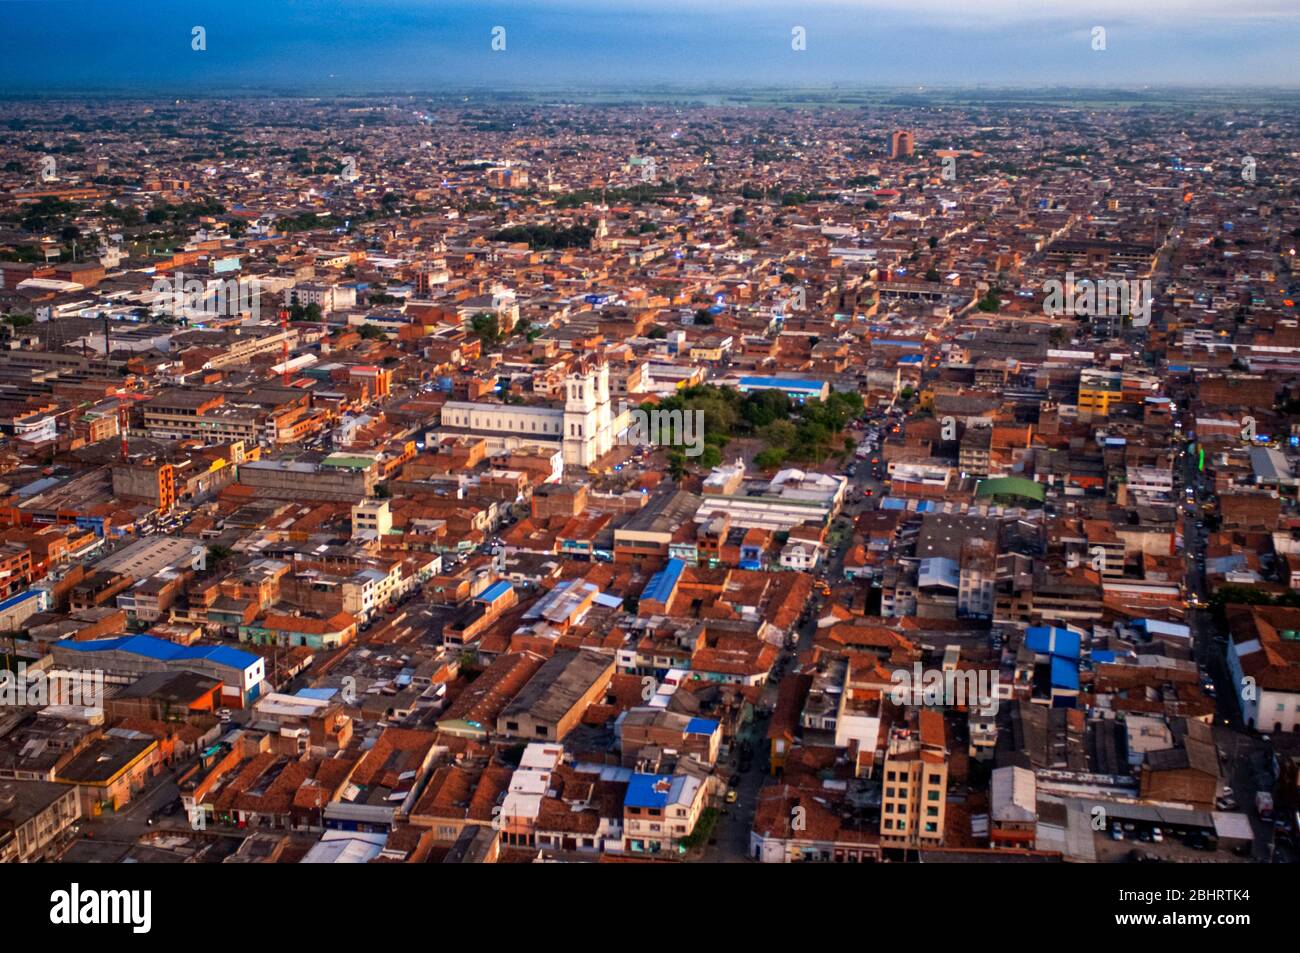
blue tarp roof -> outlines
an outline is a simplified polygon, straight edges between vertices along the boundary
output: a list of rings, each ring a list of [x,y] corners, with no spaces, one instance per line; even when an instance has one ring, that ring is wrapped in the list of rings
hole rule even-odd
[[[1050,666],[1051,685],[1055,688],[1063,688],[1073,690],[1078,690],[1080,684],[1077,663],[1069,659],[1052,656]]]
[[[1053,627],[1030,627],[1026,632],[1025,643],[1031,650],[1037,653],[1075,660],[1080,657],[1080,638],[1078,634],[1065,629]]]
[[[135,635],[106,639],[85,641],[63,640],[55,643],[61,647],[87,652],[120,650],[161,661],[183,661],[187,659],[201,659],[241,670],[246,670],[261,660],[258,656],[225,646],[202,645],[182,646],[172,642],[145,635]]]
[[[642,593],[640,599],[645,600],[652,600],[666,603],[670,599],[685,566],[684,561],[678,558],[671,558],[663,568],[654,574]]]
[[[1091,653],[1091,657],[1094,662],[1106,664],[1114,662],[1117,656],[1116,652],[1108,650],[1095,650]]]

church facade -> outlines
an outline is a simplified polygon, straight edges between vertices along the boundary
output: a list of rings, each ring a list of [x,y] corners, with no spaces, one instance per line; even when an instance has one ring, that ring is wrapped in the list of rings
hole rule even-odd
[[[470,435],[485,438],[492,453],[527,447],[536,447],[548,450],[562,449],[565,466],[590,467],[612,449],[618,437],[628,427],[627,412],[617,413],[611,407],[608,364],[582,364],[564,380],[564,407],[517,405],[477,401],[449,401],[442,407],[439,429],[428,436],[433,439],[449,436]]]

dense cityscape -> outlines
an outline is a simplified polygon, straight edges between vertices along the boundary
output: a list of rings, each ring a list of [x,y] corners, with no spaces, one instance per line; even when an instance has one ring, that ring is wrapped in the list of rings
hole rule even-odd
[[[826,104],[726,100],[620,103],[426,95],[0,101],[0,861],[255,863],[809,862],[1292,863],[1300,805],[1300,278],[1298,115],[1284,97],[1201,96],[1168,106],[1101,92],[1058,103],[910,95]]]

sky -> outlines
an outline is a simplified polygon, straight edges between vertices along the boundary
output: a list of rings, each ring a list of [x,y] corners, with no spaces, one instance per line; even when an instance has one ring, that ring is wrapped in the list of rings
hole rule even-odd
[[[560,86],[827,86],[980,86],[1300,86],[1300,0],[685,0],[452,0],[0,0],[0,94],[82,90],[191,94],[249,88],[346,92],[436,90],[440,88]],[[802,28],[805,49],[795,50],[796,28]],[[1104,29],[1104,49],[1095,49],[1097,27]]]

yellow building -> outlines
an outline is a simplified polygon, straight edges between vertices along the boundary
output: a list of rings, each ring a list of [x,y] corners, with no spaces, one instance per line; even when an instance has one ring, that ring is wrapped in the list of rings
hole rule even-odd
[[[916,727],[898,726],[891,732],[883,769],[881,843],[883,847],[912,848],[941,846],[944,842],[948,761],[943,716],[939,711],[926,709],[920,711]]]

